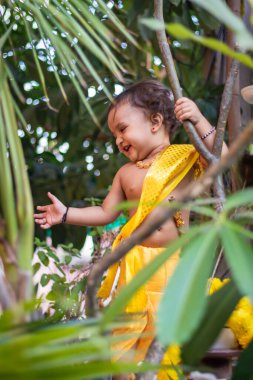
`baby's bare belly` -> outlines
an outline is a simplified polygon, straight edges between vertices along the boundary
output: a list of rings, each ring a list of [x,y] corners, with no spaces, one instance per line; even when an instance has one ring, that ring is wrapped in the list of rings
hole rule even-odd
[[[146,239],[141,243],[141,245],[152,248],[165,247],[170,243],[179,237],[179,232],[175,224],[174,220],[170,219],[168,221],[164,223],[161,227],[157,229]],[[182,218],[184,222],[184,228],[188,226],[189,224],[189,214],[188,210],[182,210],[181,215]],[[134,214],[133,209],[129,216],[131,216]],[[147,223],[152,223],[152,218],[150,221],[146,220]]]
[[[158,247],[163,247],[167,246],[170,242],[174,241],[178,236],[178,232],[174,222],[170,220],[169,221],[165,223],[157,230],[156,230],[143,242],[140,244],[142,245],[155,248]]]

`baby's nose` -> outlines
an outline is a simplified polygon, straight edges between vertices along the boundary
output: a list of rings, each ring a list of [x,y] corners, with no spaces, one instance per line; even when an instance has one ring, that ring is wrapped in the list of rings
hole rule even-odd
[[[119,146],[120,146],[120,145],[123,141],[122,137],[121,136],[117,136],[116,139],[116,145]]]

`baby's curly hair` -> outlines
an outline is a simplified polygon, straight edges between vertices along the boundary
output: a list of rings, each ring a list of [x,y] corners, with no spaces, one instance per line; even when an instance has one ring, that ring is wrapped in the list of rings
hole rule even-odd
[[[170,90],[157,80],[145,79],[134,84],[129,87],[120,94],[115,98],[113,103],[109,107],[108,113],[122,103],[127,102],[132,106],[142,108],[147,117],[151,118],[153,114],[159,113],[163,116],[166,129],[170,133],[172,128],[174,128],[177,124],[174,112],[173,96]]]

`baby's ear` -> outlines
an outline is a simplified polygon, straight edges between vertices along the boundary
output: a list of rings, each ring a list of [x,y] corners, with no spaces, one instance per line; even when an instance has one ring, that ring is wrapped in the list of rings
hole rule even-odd
[[[160,113],[153,113],[150,117],[150,118],[152,125],[152,131],[156,132],[163,124],[164,119],[162,114]]]

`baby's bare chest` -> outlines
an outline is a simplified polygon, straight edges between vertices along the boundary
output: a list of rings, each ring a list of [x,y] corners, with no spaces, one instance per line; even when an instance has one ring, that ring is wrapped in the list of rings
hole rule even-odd
[[[141,196],[143,185],[148,169],[140,169],[133,165],[127,168],[122,174],[121,179],[121,185],[124,192],[127,200],[131,201],[132,200],[139,200]],[[184,178],[179,185],[175,188],[171,194],[175,198],[180,190],[189,184],[192,178],[192,171],[190,171]],[[152,189],[149,190],[152,191]]]

